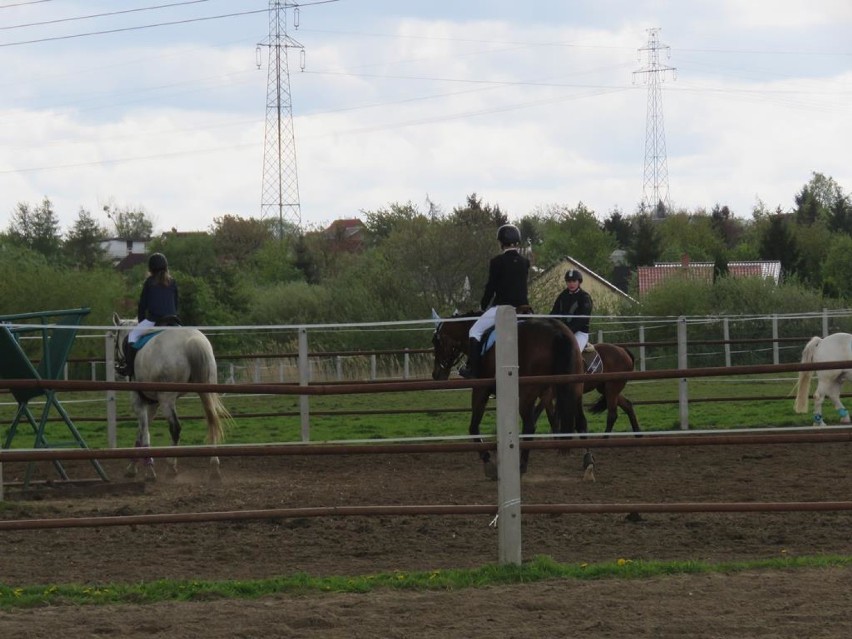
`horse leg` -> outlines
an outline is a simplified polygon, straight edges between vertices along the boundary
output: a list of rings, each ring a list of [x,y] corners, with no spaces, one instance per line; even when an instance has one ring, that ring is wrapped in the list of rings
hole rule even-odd
[[[180,442],[181,428],[181,424],[178,416],[176,412],[176,407],[174,401],[164,403],[164,411],[168,423],[171,440],[173,446],[178,446]],[[167,459],[171,476],[175,477],[178,473],[178,467],[177,457],[171,457]]]
[[[149,404],[144,402],[138,394],[134,398],[134,407],[137,414],[138,426],[135,447],[150,447],[150,432],[149,427],[157,408],[157,404]],[[145,468],[145,477],[146,481],[156,481],[156,473],[154,469],[154,462],[152,457],[145,457],[143,461]],[[131,478],[137,476],[137,466],[139,462],[139,458],[134,458],[127,467],[125,471],[125,476]]]
[[[828,396],[832,402],[840,418],[840,424],[851,424],[850,419],[849,412],[843,404],[840,398],[840,394],[842,390],[843,379],[842,374],[840,377],[833,381]]]
[[[213,445],[219,444],[223,437],[222,428],[218,408],[224,409],[219,403],[218,394],[200,393],[199,396],[202,401],[208,427],[208,432],[207,443]],[[222,481],[219,458],[213,455],[210,459],[210,470],[209,477],[211,481],[218,483]]]
[[[822,405],[826,395],[825,387],[828,385],[820,378],[813,396],[813,409],[814,407],[813,422],[813,426],[821,426],[825,425],[822,414]]]
[[[522,400],[520,411],[523,426],[522,435],[531,435],[535,433],[536,422],[539,414],[536,410],[535,401],[535,396]],[[520,454],[520,473],[525,474],[527,470],[530,450],[525,447],[521,447]]]
[[[477,388],[472,390],[471,399],[471,417],[469,427],[469,435],[477,438],[473,440],[477,442],[483,441],[478,437],[480,433],[479,428],[482,420],[489,396],[489,389]],[[490,479],[497,479],[497,469],[491,458],[489,450],[482,450],[479,455],[482,462],[485,474]]]
[[[583,392],[583,388],[581,384],[577,393],[576,419],[575,424],[576,432],[581,433],[588,433],[587,419],[585,415],[582,398]],[[593,482],[596,480],[595,475],[595,460],[592,452],[590,448],[586,448],[584,452],[583,461],[583,480]]]
[[[632,402],[622,395],[619,395],[617,399],[618,406],[623,410],[628,417],[632,429],[634,433],[640,433],[641,429],[638,422]]]
[[[617,394],[614,394],[614,389],[606,385],[605,389],[606,393],[605,398],[607,409],[607,416],[605,433],[611,433],[618,416],[617,410],[618,406],[618,399]]]

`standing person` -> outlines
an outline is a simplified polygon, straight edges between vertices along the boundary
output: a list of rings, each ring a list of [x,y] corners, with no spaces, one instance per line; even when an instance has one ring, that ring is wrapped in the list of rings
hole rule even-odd
[[[498,228],[497,239],[501,248],[501,253],[490,260],[488,279],[481,302],[483,313],[472,326],[469,332],[469,347],[467,363],[458,371],[462,377],[471,378],[478,376],[481,356],[481,339],[486,330],[495,325],[497,305],[510,305],[516,308],[529,305],[527,284],[530,265],[529,260],[520,254],[521,235],[519,230],[515,225],[507,224]]]
[[[170,274],[166,257],[161,253],[154,253],[149,257],[148,264],[149,275],[144,282],[138,303],[137,316],[138,324],[129,332],[124,349],[125,363],[118,370],[119,374],[130,377],[134,377],[134,362],[137,351],[135,345],[139,338],[159,321],[164,318],[177,316],[178,310],[178,288],[176,282]]]
[[[593,307],[592,299],[589,293],[582,289],[583,273],[577,269],[571,268],[565,274],[566,289],[560,292],[549,315],[571,316],[562,318],[565,323],[574,333],[581,351],[585,350],[589,341],[590,319]]]

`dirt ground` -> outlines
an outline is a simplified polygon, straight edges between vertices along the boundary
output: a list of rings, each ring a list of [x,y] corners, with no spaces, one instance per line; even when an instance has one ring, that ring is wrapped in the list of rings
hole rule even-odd
[[[278,595],[258,600],[44,608],[0,612],[0,637],[452,637],[852,637],[852,569],[832,568],[592,581],[561,580],[449,592],[376,591],[366,594]],[[497,562],[497,533],[488,516],[344,517],[0,532],[0,582],[13,586],[73,583],[98,585],[165,578],[222,580],[272,577],[302,572],[317,576],[474,567]],[[497,485],[484,477],[475,453],[222,458],[223,485],[212,485],[206,479],[206,460],[185,458],[177,479],[167,478],[164,461],[158,461],[160,482],[129,485],[122,478],[123,462],[106,462],[113,483],[108,492],[94,487],[38,488],[25,497],[9,486],[3,519],[221,511],[340,505],[495,504]],[[522,487],[524,503],[759,501],[846,501],[852,493],[852,444],[614,448],[597,450],[597,482],[581,482],[580,455],[561,456],[553,451],[534,451]],[[525,515],[523,522],[523,559],[545,554],[560,562],[580,564],[624,559],[718,561],[852,553],[852,513],[791,512],[747,514]],[[21,478],[23,466],[5,464],[6,484]],[[91,476],[91,466],[69,467],[73,477]],[[50,466],[38,469],[43,476],[55,476]]]

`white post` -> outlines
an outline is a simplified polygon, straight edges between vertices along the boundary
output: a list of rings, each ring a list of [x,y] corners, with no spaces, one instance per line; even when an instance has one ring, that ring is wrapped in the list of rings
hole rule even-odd
[[[108,448],[117,448],[117,420],[116,391],[107,389],[106,394],[107,434],[107,444]],[[105,381],[110,382],[115,382],[115,350],[117,337],[117,331],[107,331],[105,338]]]
[[[773,349],[773,364],[778,366],[779,362],[779,344],[778,339],[779,335],[778,326],[778,317],[775,313],[772,316],[772,327]]]
[[[725,367],[731,367],[731,356],[730,333],[729,318],[726,316],[723,320],[723,338],[725,341],[724,349],[725,355]]]
[[[371,354],[370,359],[371,370],[370,375],[370,380],[374,382],[377,378],[377,359],[375,354]]]
[[[310,367],[308,355],[308,349],[307,328],[303,326],[299,328],[298,333],[299,363],[299,382],[300,386],[307,386],[310,381]],[[302,441],[310,441],[309,411],[309,395],[300,395],[300,414],[301,436]]]
[[[640,371],[646,371],[646,358],[645,335],[645,326],[640,324],[639,329],[639,334],[638,334],[640,345],[639,349],[640,365]]]
[[[408,350],[409,349],[405,349],[404,356],[404,361],[403,378],[407,381],[410,377],[410,354]]]
[[[497,337],[496,354],[497,451],[498,473],[498,539],[500,564],[521,565],[521,511],[519,417],[518,352],[517,321],[514,306],[499,306],[496,315],[496,333]]]
[[[677,331],[678,369],[687,369],[687,326],[685,317],[681,316],[678,320]],[[688,407],[688,381],[685,377],[680,379],[679,386],[679,400],[680,428],[683,430],[689,430]]]
[[[829,335],[828,314],[828,309],[824,308],[822,314],[822,337],[826,337]]]

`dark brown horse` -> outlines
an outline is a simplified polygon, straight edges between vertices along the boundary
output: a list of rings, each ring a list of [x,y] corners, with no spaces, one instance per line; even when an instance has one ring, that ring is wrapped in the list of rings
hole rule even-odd
[[[637,433],[641,431],[632,402],[622,394],[628,380],[614,380],[602,381],[590,380],[584,384],[584,394],[596,390],[601,396],[589,410],[596,415],[607,411],[606,428],[605,432],[610,434],[618,416],[617,408],[621,408],[628,417],[633,432]],[[625,372],[633,371],[635,366],[635,359],[632,352],[627,348],[613,344],[605,343],[599,343],[594,347],[601,359],[594,372],[598,373]],[[557,413],[550,398],[545,397],[538,405],[536,411],[536,419],[545,408],[551,425],[556,432]]]
[[[561,321],[529,318],[518,322],[518,377],[542,375],[579,374],[583,372],[582,357],[572,332]],[[556,399],[554,421],[557,433],[587,432],[587,425],[582,403],[582,383],[566,384],[519,384],[519,411],[523,425],[523,435],[534,434],[537,416],[536,401],[546,396]],[[436,316],[437,325],[433,337],[434,355],[433,380],[447,380],[452,369],[467,352],[469,342],[468,333],[479,313],[469,313],[442,321]],[[469,433],[478,437],[480,424],[490,395],[495,392],[495,386],[472,388]],[[482,357],[480,371],[481,378],[495,378],[495,349],[491,348]],[[495,478],[497,471],[487,450],[480,453],[487,477]],[[593,457],[589,451],[583,459],[587,478],[593,478]],[[525,472],[528,464],[529,450],[523,447],[520,456],[521,472]]]

